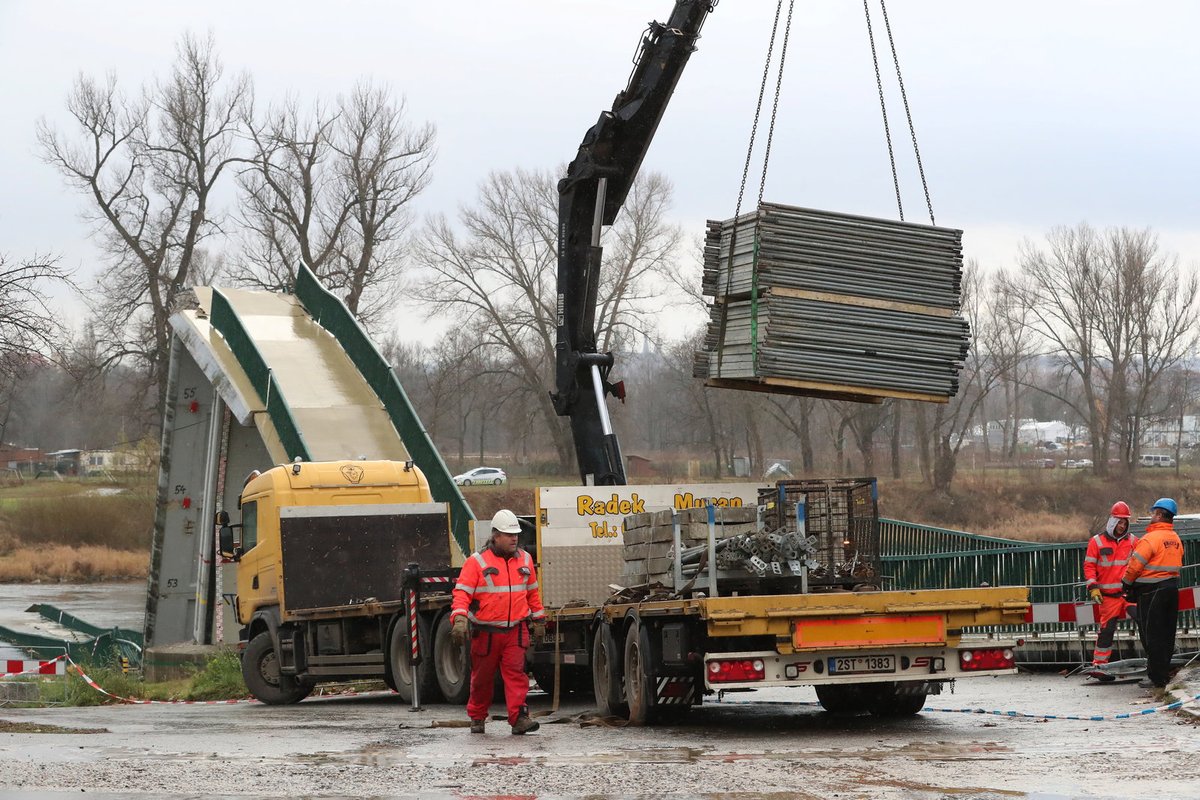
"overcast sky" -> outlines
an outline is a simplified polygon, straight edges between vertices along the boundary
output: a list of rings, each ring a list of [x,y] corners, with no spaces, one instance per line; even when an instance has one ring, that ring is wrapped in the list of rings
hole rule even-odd
[[[250,72],[261,104],[291,93],[302,99],[335,97],[366,75],[406,96],[411,117],[437,126],[438,153],[433,184],[419,202],[419,213],[455,213],[490,170],[555,167],[572,159],[583,134],[624,85],[645,23],[669,16],[672,0],[566,0],[329,2],[74,2],[0,0],[0,251],[16,259],[38,252],[60,252],[84,283],[99,266],[79,214],[83,203],[36,154],[35,125],[40,116],[62,125],[64,99],[76,74],[114,73],[128,92],[169,69],[180,34],[212,31],[228,72]],[[966,251],[989,267],[1013,267],[1022,237],[1040,238],[1050,226],[1077,224],[1151,226],[1186,265],[1200,261],[1197,152],[1200,4],[1192,0],[1012,0],[1003,4],[964,3],[959,0],[894,0],[889,9],[938,224],[963,228]],[[896,210],[861,2],[798,2],[765,200],[893,218]],[[775,1],[724,0],[712,15],[642,168],[666,173],[676,188],[675,216],[692,237],[702,235],[704,220],[732,215]],[[922,222],[925,207],[897,92],[888,90],[907,218]],[[880,50],[881,63],[894,88],[891,63]],[[875,18],[881,48],[883,24]]]

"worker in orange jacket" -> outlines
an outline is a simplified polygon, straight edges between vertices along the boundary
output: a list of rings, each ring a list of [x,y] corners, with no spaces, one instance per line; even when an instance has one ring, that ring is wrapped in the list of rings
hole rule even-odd
[[[523,734],[537,730],[540,724],[531,719],[525,704],[528,688],[528,678],[525,671],[525,652],[530,640],[530,630],[540,639],[545,633],[545,614],[539,594],[533,560],[526,550],[518,548],[519,520],[511,510],[503,509],[492,518],[490,539],[483,549],[469,557],[462,568],[453,591],[451,618],[453,639],[461,644],[470,632],[471,682],[467,711],[473,733],[483,733],[494,693],[495,674],[498,668],[502,677],[512,734]]]
[[[1172,498],[1161,498],[1151,507],[1151,522],[1133,551],[1123,579],[1123,586],[1127,594],[1137,605],[1139,633],[1147,658],[1147,680],[1138,683],[1144,688],[1165,687],[1169,678],[1170,665],[1174,650],[1179,600],[1179,578],[1182,566],[1183,552],[1182,542],[1173,528],[1173,520],[1177,512],[1177,505]]]
[[[1131,553],[1139,538],[1129,533],[1130,509],[1124,501],[1118,501],[1112,507],[1104,532],[1094,535],[1088,542],[1083,568],[1087,590],[1092,601],[1097,604],[1099,612],[1099,630],[1093,656],[1093,665],[1104,665],[1110,661],[1114,636],[1118,622],[1124,617],[1130,604],[1123,595],[1122,583]]]

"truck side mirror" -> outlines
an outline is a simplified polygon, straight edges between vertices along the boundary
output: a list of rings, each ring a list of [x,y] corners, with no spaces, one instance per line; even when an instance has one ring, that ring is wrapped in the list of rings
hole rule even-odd
[[[215,517],[215,524],[222,527],[230,525],[230,516],[227,510],[220,510]]]
[[[235,544],[233,528],[228,523],[228,515],[225,513],[225,524],[222,524],[219,529],[219,540],[218,549],[219,553],[222,557],[232,559],[236,561],[241,557],[240,548]]]

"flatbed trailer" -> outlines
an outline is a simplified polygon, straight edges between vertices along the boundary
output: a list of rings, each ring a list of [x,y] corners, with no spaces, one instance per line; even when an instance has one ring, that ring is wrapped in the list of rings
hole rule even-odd
[[[649,586],[612,592],[608,580],[618,580],[631,512],[684,518],[702,508],[713,548],[717,504],[753,518],[762,487],[754,484],[605,487],[600,494],[579,486],[540,489],[533,541],[548,614],[548,633],[529,648],[529,669],[544,691],[592,694],[601,713],[627,716],[633,724],[648,724],[667,709],[686,710],[717,692],[812,684],[826,709],[891,714],[916,714],[927,696],[957,678],[1014,672],[1013,642],[964,635],[967,628],[1021,623],[1029,606],[1027,589],[1020,587],[907,591],[847,591],[828,584],[800,594],[777,589],[796,584],[769,580],[760,586],[776,591],[747,592],[745,580],[728,579],[720,597],[722,573],[680,592]],[[449,614],[453,581],[463,557],[455,548],[445,504],[431,503],[425,477],[411,463],[367,462],[282,464],[249,481],[241,495],[239,524],[221,514],[221,552],[239,561],[236,608],[242,627],[244,677],[255,696],[267,703],[296,703],[321,681],[380,677],[411,703],[466,702],[470,671],[467,649],[452,640]],[[805,517],[815,526],[835,516],[867,535],[876,510],[858,480]]]
[[[814,685],[821,704],[829,711],[867,711],[885,716],[918,713],[927,698],[957,678],[1014,673],[1013,641],[964,634],[965,628],[1019,623],[1028,607],[1028,590],[1019,586],[995,588],[718,597],[622,603],[550,609],[547,637],[531,649],[531,669],[542,688],[552,692],[558,675],[559,691],[594,691],[600,713],[627,716],[633,724],[649,724],[666,709],[687,709],[716,692]]]

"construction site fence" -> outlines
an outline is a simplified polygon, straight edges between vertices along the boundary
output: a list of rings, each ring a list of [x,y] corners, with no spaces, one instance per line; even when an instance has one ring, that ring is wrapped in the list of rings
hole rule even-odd
[[[1081,532],[1079,541],[1060,543],[1038,543],[981,535],[890,519],[880,519],[883,588],[891,590],[941,589],[985,586],[1028,586],[1032,603],[1055,603],[1086,602],[1088,598],[1082,569],[1090,532]],[[1186,587],[1200,584],[1200,520],[1177,520],[1175,527],[1184,545],[1184,565],[1180,585]],[[1023,625],[983,628],[974,631],[1002,634],[1038,635],[1073,634],[1081,630],[1077,623],[1028,623]],[[1200,610],[1180,611],[1178,626],[1183,631],[1200,630]],[[1146,524],[1145,520],[1130,525],[1133,533],[1142,534]],[[1120,623],[1119,630],[1134,631],[1132,620]]]

